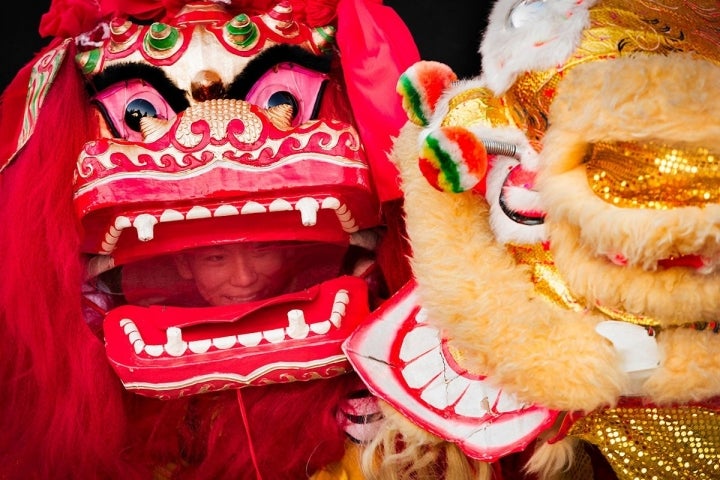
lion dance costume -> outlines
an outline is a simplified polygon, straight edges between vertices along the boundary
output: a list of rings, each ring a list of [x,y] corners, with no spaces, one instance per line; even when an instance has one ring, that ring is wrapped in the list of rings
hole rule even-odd
[[[346,345],[350,360],[372,389],[395,409],[396,429],[406,442],[390,434],[373,440],[386,457],[377,469],[427,472],[453,480],[492,478],[487,462],[501,462],[503,479],[720,479],[720,248],[717,222],[720,214],[718,87],[720,68],[719,2],[703,0],[497,0],[480,44],[482,73],[460,82],[447,65],[421,61],[402,76],[397,88],[404,97],[409,121],[396,140],[392,156],[400,168],[414,279],[352,334]]]
[[[400,18],[378,1],[144,1],[58,0],[42,19],[40,33],[54,40],[18,73],[3,95],[0,122],[2,141],[0,264],[0,326],[3,360],[0,364],[0,478],[355,478],[358,469],[351,464],[353,440],[364,440],[361,427],[373,419],[372,400],[350,368],[339,344],[404,279],[404,266],[397,256],[401,236],[390,215],[400,198],[392,165],[383,158],[404,114],[394,92],[397,73],[417,60],[417,50]],[[233,246],[249,251],[254,266],[275,258],[270,289],[242,296],[226,294],[220,302],[202,294],[198,277],[187,276],[177,258],[210,249],[209,262],[223,262],[223,249]]]

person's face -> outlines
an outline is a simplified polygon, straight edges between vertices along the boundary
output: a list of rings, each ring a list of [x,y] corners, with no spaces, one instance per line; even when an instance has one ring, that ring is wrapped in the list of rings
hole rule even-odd
[[[178,271],[183,278],[194,280],[199,293],[209,304],[215,306],[242,303],[271,297],[280,293],[286,281],[284,272],[281,272],[285,258],[284,250],[276,246],[248,243],[230,244],[196,248],[178,255],[176,259]]]

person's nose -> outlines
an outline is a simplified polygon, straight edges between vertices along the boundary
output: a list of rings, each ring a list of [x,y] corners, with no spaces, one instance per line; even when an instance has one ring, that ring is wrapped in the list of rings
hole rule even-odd
[[[234,255],[232,266],[232,270],[230,278],[230,282],[233,286],[246,287],[255,283],[258,279],[257,271],[253,264],[251,259],[242,254]]]

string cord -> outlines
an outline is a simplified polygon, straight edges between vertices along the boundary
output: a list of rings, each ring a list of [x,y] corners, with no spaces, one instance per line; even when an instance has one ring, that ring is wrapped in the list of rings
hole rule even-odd
[[[251,434],[250,431],[249,421],[242,396],[242,389],[237,389],[236,392],[237,399],[244,425],[248,442],[248,446],[255,471],[257,480],[262,480],[262,476],[258,465],[258,461],[256,456]]]

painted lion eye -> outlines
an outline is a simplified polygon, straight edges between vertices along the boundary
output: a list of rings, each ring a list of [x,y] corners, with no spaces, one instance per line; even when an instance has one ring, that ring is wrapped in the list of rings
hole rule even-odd
[[[157,111],[151,102],[143,98],[139,98],[131,101],[126,107],[124,118],[126,124],[131,130],[139,132],[140,130],[140,120],[144,117],[157,117]]]
[[[264,108],[269,108],[284,104],[292,106],[292,124],[296,126],[315,118],[322,98],[323,88],[327,80],[327,74],[291,63],[282,63],[267,71],[257,80],[246,96],[246,101]]]
[[[286,91],[278,91],[272,94],[271,94],[267,101],[267,107],[269,108],[277,106],[286,104],[292,106],[292,118],[296,117],[298,113],[298,104],[297,100],[290,92]]]
[[[110,128],[113,135],[119,138],[132,141],[143,141],[140,125],[141,118],[150,117],[166,120],[171,120],[175,118],[176,114],[162,95],[149,84],[139,79],[135,79],[116,83],[98,93],[94,99]]]
[[[506,22],[507,26],[511,28],[521,28],[531,24],[545,9],[547,0],[519,0],[512,8],[508,15]]]

